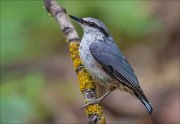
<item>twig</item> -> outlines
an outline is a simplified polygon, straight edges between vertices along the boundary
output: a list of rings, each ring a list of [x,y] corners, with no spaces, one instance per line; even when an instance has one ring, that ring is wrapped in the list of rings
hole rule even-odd
[[[80,90],[82,93],[84,97],[85,101],[85,103],[89,102],[97,98],[96,95],[96,87],[95,83],[92,78],[84,68],[80,59],[79,52],[79,46],[80,42],[79,41],[79,37],[76,31],[73,26],[69,20],[68,15],[67,17],[66,11],[63,7],[59,6],[56,0],[44,0],[44,4],[46,9],[57,21],[61,28],[64,34],[66,39],[68,40],[71,57],[74,65],[74,68],[77,74],[79,82],[80,82]],[[93,124],[105,124],[105,118],[103,114],[102,108],[99,104],[95,104],[87,107],[86,110],[88,117],[88,123]]]

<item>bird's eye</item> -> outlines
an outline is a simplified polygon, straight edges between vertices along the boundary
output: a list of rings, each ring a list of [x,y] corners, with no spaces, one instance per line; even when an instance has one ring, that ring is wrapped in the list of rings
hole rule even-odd
[[[90,26],[94,26],[94,23],[92,22],[90,22]]]

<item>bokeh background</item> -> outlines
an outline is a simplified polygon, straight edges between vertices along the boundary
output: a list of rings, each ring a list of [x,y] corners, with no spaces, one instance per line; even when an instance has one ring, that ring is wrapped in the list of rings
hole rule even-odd
[[[74,71],[67,45],[56,21],[52,17],[48,15],[41,0],[1,0],[1,5],[0,9],[1,13],[1,47],[1,61],[0,106],[0,123],[5,124],[58,124],[65,123],[67,124],[84,123],[88,120],[84,110],[80,110],[84,103],[82,94],[80,93],[78,81]],[[107,26],[111,35],[119,46],[131,65],[132,65],[139,79],[142,88],[149,99],[154,109],[152,116],[149,116],[143,105],[137,100],[128,94],[117,90],[112,93],[103,100],[102,104],[106,118],[107,123],[138,124],[179,124],[179,103],[180,105],[179,94],[180,90],[179,83],[179,59],[180,25],[180,3],[178,0],[166,1],[161,0],[157,1],[143,1],[133,0],[127,1],[59,1],[59,3],[67,9],[68,14],[75,15],[79,17],[85,17],[89,16],[97,18],[103,21]],[[80,36],[82,36],[82,31],[80,27],[71,20],[75,26]],[[101,86],[98,90],[101,94],[106,91]]]

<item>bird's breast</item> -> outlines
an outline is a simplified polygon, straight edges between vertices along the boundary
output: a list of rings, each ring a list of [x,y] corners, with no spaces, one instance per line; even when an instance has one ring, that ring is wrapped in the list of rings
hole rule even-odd
[[[85,41],[82,39],[79,50],[80,54],[80,57],[84,66],[86,69],[88,71],[95,81],[102,83],[104,82],[104,83],[108,81],[112,79],[111,78],[101,67],[93,57],[90,52],[89,48],[91,40],[90,42],[86,41]],[[106,84],[102,84],[104,85]]]

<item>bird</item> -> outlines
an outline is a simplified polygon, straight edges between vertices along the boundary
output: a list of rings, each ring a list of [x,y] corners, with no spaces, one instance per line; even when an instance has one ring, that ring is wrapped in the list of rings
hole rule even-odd
[[[79,50],[80,58],[85,68],[89,73],[92,77],[95,82],[107,88],[109,90],[105,94],[93,101],[89,103],[82,107],[86,107],[89,105],[93,104],[98,103],[106,96],[116,89],[130,93],[133,96],[138,99],[142,102],[149,113],[151,116],[153,109],[150,103],[141,88],[137,77],[133,69],[126,59],[113,39],[108,32],[108,30],[104,24],[99,20],[95,18],[89,17],[80,18],[76,16],[70,15],[69,16],[74,20],[82,27],[83,31],[83,35],[80,44]]]

